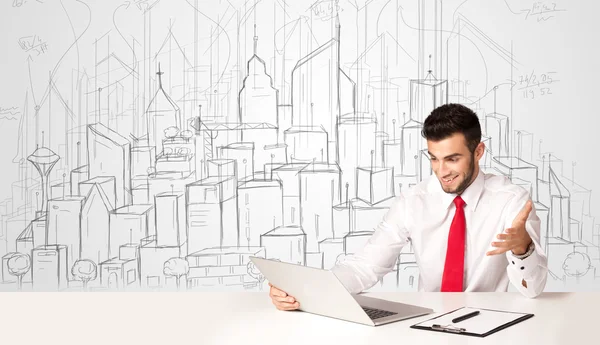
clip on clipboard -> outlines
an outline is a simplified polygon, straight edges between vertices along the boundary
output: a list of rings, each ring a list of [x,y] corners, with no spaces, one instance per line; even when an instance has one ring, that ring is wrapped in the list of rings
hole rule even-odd
[[[534,316],[534,314],[512,312],[506,311],[487,309],[463,307],[411,326],[410,327],[416,329],[444,332],[477,337],[485,337],[498,331],[511,326]],[[451,322],[455,319],[475,311],[479,311],[478,315],[458,322]]]

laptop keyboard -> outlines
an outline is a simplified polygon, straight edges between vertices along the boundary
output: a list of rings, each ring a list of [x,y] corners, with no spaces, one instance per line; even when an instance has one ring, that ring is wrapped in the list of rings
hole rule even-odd
[[[397,314],[396,312],[392,312],[378,309],[369,308],[365,307],[362,307],[369,317],[373,320]]]

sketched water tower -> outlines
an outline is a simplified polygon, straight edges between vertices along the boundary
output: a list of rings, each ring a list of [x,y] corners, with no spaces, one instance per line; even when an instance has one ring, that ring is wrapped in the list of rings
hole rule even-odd
[[[47,210],[48,192],[48,187],[49,183],[48,179],[50,172],[60,157],[51,150],[45,147],[37,148],[29,157],[28,155],[28,160],[33,164],[40,174],[42,179],[42,208],[38,211],[36,216],[40,216],[44,214]]]

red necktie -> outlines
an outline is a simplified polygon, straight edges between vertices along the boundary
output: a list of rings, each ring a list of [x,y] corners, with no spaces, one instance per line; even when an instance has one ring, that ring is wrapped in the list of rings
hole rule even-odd
[[[441,287],[441,292],[463,292],[464,261],[465,239],[465,231],[466,225],[463,206],[466,205],[461,197],[457,196],[454,200],[456,208],[455,214],[449,231],[446,258]]]

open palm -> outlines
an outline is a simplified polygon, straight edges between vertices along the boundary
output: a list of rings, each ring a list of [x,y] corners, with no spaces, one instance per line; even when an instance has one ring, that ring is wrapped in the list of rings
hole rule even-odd
[[[516,254],[523,254],[527,249],[532,240],[527,231],[525,225],[533,206],[532,200],[528,200],[526,204],[517,215],[513,221],[510,228],[507,228],[502,234],[498,234],[496,238],[502,241],[498,241],[492,242],[492,246],[498,248],[487,252],[486,255],[495,255],[504,253],[511,250]]]

